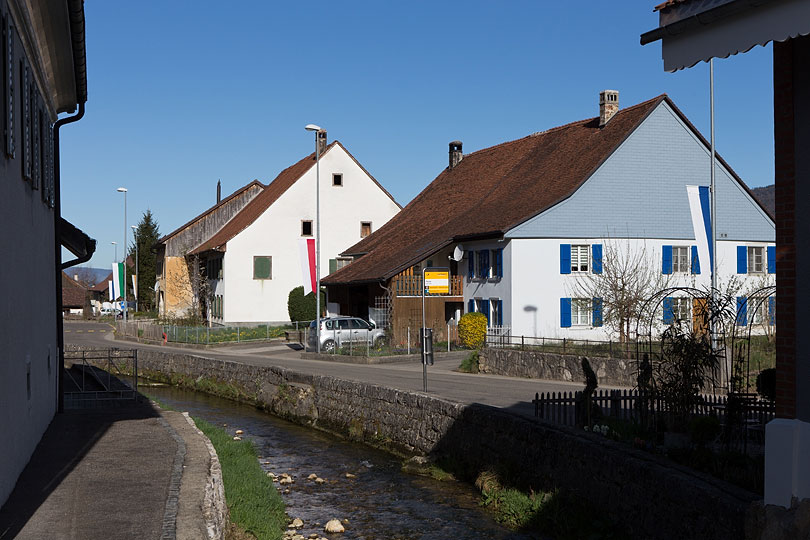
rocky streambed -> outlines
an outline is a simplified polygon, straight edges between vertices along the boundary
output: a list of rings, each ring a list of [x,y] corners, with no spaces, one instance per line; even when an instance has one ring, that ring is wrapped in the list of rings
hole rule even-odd
[[[262,468],[275,482],[284,500],[291,521],[285,539],[328,539],[522,539],[531,537],[502,528],[479,504],[479,495],[470,485],[454,482],[440,482],[430,478],[402,473],[400,460],[385,453],[279,419],[249,406],[195,392],[169,387],[152,387],[148,392],[165,403],[222,427],[234,436],[254,441]]]

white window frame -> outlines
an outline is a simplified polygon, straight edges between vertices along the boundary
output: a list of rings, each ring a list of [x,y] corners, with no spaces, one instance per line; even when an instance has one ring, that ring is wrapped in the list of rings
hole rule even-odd
[[[691,273],[690,260],[690,252],[691,250],[689,246],[673,245],[672,248],[672,273]]]
[[[336,270],[339,270],[344,267],[349,265],[352,261],[353,259],[350,257],[337,257],[336,260]]]
[[[769,301],[767,298],[747,297],[747,311],[748,321],[750,325],[761,325],[767,323],[769,319]]]
[[[571,272],[574,274],[580,274],[589,273],[591,270],[591,244],[571,244]],[[585,267],[583,270],[583,262]]]
[[[692,303],[692,296],[685,296],[683,297],[672,297],[672,313],[674,321],[678,321],[687,323],[691,323]]]
[[[765,271],[765,247],[761,246],[747,246],[746,255],[747,253],[747,274],[763,274]]]
[[[571,327],[577,327],[592,326],[592,320],[593,298],[571,298]]]
[[[499,303],[501,299],[499,298],[489,298],[490,306],[490,311],[489,309],[490,317],[490,322],[491,320],[490,326],[493,327],[498,325],[497,321],[498,319],[498,309]]]

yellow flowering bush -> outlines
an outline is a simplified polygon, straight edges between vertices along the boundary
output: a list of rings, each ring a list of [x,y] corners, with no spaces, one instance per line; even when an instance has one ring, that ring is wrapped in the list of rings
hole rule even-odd
[[[458,333],[460,341],[465,347],[476,349],[481,347],[484,343],[486,337],[487,323],[487,318],[483,313],[473,312],[462,315],[458,325]]]

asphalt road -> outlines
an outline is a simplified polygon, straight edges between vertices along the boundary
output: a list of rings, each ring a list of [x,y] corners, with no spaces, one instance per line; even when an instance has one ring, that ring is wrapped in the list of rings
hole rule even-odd
[[[349,380],[354,380],[407,391],[419,392],[423,391],[423,365],[417,361],[389,364],[363,365],[301,358],[300,352],[289,347],[284,342],[254,343],[210,349],[194,349],[142,344],[114,339],[113,329],[109,324],[83,321],[65,321],[65,343],[88,346],[145,349],[157,349],[262,366],[279,366],[299,372],[332,376]],[[533,406],[531,402],[536,392],[575,391],[583,388],[585,384],[509,377],[485,374],[468,374],[455,371],[459,364],[458,359],[437,359],[434,365],[428,367],[428,394],[467,404],[479,403],[507,409],[523,415],[533,416]]]

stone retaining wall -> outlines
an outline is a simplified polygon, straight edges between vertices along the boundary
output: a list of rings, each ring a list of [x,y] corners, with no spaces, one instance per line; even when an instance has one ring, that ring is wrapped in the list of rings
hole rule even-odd
[[[518,377],[565,381],[584,381],[581,365],[581,355],[571,355],[497,348],[486,348],[479,353],[479,370],[484,373]],[[631,360],[588,356],[589,361],[596,374],[600,385],[632,387],[636,385],[636,360]]]
[[[539,422],[484,405],[467,406],[419,393],[407,392],[325,376],[304,374],[277,367],[260,367],[187,355],[143,350],[138,353],[140,372],[188,382],[212,380],[240,393],[241,397],[282,417],[304,424],[338,433],[403,454],[449,457],[472,476],[488,469],[518,480],[521,488],[568,490],[603,510],[638,538],[679,539],[742,539],[747,508],[757,499],[756,495],[654,456],[587,432]]]

